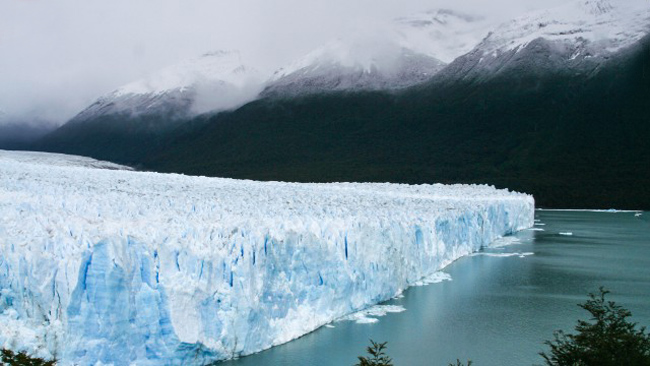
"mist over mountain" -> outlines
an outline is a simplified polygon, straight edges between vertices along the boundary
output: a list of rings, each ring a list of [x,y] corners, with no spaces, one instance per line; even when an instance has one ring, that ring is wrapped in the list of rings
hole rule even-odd
[[[397,21],[422,37],[408,36],[412,43],[403,40],[404,30],[385,44],[396,46],[396,58],[379,57],[343,43],[329,44],[279,71],[269,80],[261,97],[236,109],[187,118],[165,131],[157,129],[154,139],[133,132],[160,121],[161,117],[137,121],[121,118],[94,124],[70,123],[43,140],[39,147],[46,150],[82,154],[159,171],[268,180],[303,181],[384,181],[414,183],[489,183],[534,194],[540,207],[608,208],[650,208],[650,173],[643,167],[650,166],[650,39],[650,8],[641,1],[590,0],[567,3],[562,7],[528,13],[500,25],[491,25],[477,17],[446,11],[430,12]],[[390,77],[387,65],[408,65],[399,58],[405,55],[417,61],[409,76]],[[459,36],[459,43],[449,42],[426,50],[421,39],[443,39],[441,28]],[[188,108],[184,105],[165,112],[166,117]]]
[[[24,121],[9,115],[0,107],[0,149],[20,149],[29,148],[33,143],[54,130],[58,127],[41,121]]]
[[[470,51],[486,37],[491,29],[498,25],[493,18],[451,9],[436,9],[408,16],[395,19],[398,42],[404,47],[436,58],[447,64],[451,62],[458,57]]]
[[[433,10],[394,20],[391,27],[385,30],[379,36],[375,33],[355,35],[340,39],[334,40],[275,72],[267,83],[262,96],[269,97],[286,97],[336,91],[371,91],[382,90],[386,91],[403,89],[427,81],[457,57],[472,49],[487,33],[489,23],[485,18],[451,10]]]
[[[130,156],[129,163],[136,163],[148,152],[159,147],[159,143],[164,136],[171,133],[180,126],[200,114],[235,108],[255,98],[261,90],[263,81],[256,70],[244,64],[239,53],[232,51],[217,51],[164,69],[145,79],[128,84],[102,97],[77,115],[66,124],[46,138],[43,147],[53,150],[81,148],[77,153],[86,155],[100,152],[107,159],[113,159],[117,157],[112,151],[118,151],[121,156]]]
[[[273,76],[262,93],[263,97],[288,97],[338,91],[347,91],[398,90],[422,83],[428,80],[439,71],[444,68],[445,64],[435,58],[406,49],[386,53],[384,56],[370,54],[366,61],[360,63],[358,57],[346,62],[345,56],[335,57],[327,54],[329,50],[319,50],[316,55],[310,54],[305,60],[287,70],[281,70]],[[330,48],[337,48],[337,45],[331,45]]]

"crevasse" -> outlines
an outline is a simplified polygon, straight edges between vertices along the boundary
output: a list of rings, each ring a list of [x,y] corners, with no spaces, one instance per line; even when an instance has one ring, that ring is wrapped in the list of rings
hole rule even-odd
[[[533,225],[534,201],[531,196],[486,186],[466,185],[412,185],[351,183],[309,184],[246,181],[127,171],[108,163],[62,155],[0,151],[0,346],[40,356],[58,358],[61,364],[113,364],[117,365],[200,364],[253,353],[289,341],[342,316],[396,296],[417,281],[500,237]]]

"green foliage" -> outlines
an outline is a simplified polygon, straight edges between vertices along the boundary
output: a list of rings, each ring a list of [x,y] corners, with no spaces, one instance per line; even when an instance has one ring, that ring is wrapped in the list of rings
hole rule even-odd
[[[28,356],[25,352],[16,353],[10,350],[2,349],[1,354],[1,359],[3,364],[7,364],[13,366],[53,366],[56,364],[56,360],[47,361],[41,358],[37,358]]]
[[[539,353],[544,359],[547,365],[556,366],[603,366],[636,365],[643,366],[650,365],[650,335],[645,333],[645,327],[636,328],[636,323],[629,322],[627,318],[631,316],[631,312],[612,301],[606,301],[605,296],[610,292],[601,287],[598,295],[592,293],[589,300],[579,306],[592,314],[591,322],[579,320],[575,328],[577,334],[566,334],[561,330],[554,333],[554,341],[545,342],[551,349],[549,354],[543,352]]]
[[[359,362],[354,366],[393,366],[391,358],[386,355],[384,351],[385,351],[387,342],[379,343],[370,340],[371,346],[367,346],[367,351],[370,357],[358,356]]]

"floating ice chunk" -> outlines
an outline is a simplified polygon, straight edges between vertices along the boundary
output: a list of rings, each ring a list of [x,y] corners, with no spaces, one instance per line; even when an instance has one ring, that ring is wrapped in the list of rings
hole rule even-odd
[[[529,228],[525,230],[534,231],[545,231],[545,229],[541,228]]]
[[[567,236],[571,236],[574,234],[571,232],[559,232],[559,235]]]
[[[499,249],[508,246],[521,243],[520,239],[514,236],[508,236],[500,238],[499,238],[493,241],[488,247],[495,249]]]
[[[359,324],[368,324],[375,323],[379,321],[377,318],[387,315],[389,313],[399,313],[407,310],[403,306],[397,305],[376,305],[366,309],[362,310],[343,317],[338,320],[341,321],[353,321]]]
[[[425,277],[418,281],[413,284],[413,286],[423,286],[431,284],[438,283],[445,281],[451,281],[452,279],[451,275],[447,273],[439,271],[440,272],[435,272],[429,276]]]

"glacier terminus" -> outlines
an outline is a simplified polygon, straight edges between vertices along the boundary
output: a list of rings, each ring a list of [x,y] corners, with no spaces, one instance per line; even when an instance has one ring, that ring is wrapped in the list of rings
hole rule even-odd
[[[254,353],[289,341],[351,313],[389,299],[462,256],[475,252],[498,238],[534,225],[534,197],[483,185],[412,185],[380,183],[344,183],[310,184],[247,181],[134,171],[125,167],[81,157],[40,153],[0,151],[0,346],[46,358],[56,358],[62,364],[113,365],[204,364]]]

